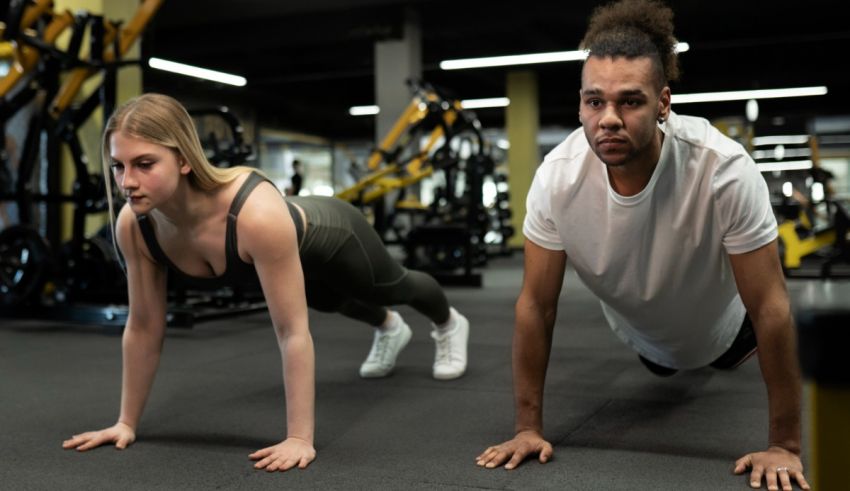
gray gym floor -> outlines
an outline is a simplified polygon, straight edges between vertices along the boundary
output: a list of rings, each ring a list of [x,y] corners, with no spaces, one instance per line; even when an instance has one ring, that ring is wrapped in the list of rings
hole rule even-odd
[[[343,489],[568,489],[619,490],[748,489],[747,477],[730,474],[734,460],[749,451],[764,450],[767,437],[767,405],[756,359],[731,373],[704,369],[663,379],[650,374],[606,326],[597,303],[572,273],[566,278],[547,381],[545,405],[546,435],[555,447],[555,458],[545,466],[530,460],[514,471],[481,469],[473,461],[485,447],[511,437],[513,413],[510,364],[513,306],[521,281],[521,256],[496,260],[484,271],[484,289],[448,288],[449,300],[472,321],[468,374],[460,379],[441,383],[429,376],[434,349],[426,320],[407,308],[399,310],[414,330],[413,340],[400,357],[395,375],[382,380],[361,380],[356,373],[372,342],[370,329],[340,316],[310,312],[316,352],[317,460],[307,469],[274,474],[254,470],[247,454],[283,438],[285,413],[279,353],[266,313],[202,323],[191,330],[169,330],[160,370],[134,445],[121,452],[108,447],[84,453],[62,450],[61,442],[72,434],[111,425],[117,417],[120,391],[120,335],[97,328],[28,321],[0,321],[0,488],[7,489]],[[791,282],[792,295],[801,286]]]

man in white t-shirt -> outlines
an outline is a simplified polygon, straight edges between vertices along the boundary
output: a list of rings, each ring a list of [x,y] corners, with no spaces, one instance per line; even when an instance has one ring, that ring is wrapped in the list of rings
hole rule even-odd
[[[770,420],[768,450],[748,454],[736,461],[736,474],[751,469],[751,486],[760,487],[763,478],[770,489],[791,489],[792,480],[808,490],[801,462],[801,387],[792,317],[776,245],[777,229],[765,182],[745,149],[716,130],[704,119],[677,115],[671,111],[668,81],[678,78],[671,10],[653,0],[625,0],[596,11],[581,45],[590,52],[583,69],[579,116],[584,130],[575,132],[545,157],[535,176],[527,201],[524,283],[517,304],[513,353],[517,435],[511,440],[489,448],[477,458],[480,466],[514,468],[532,453],[545,463],[552,455],[552,447],[542,436],[543,389],[561,284],[568,258],[581,279],[600,300],[604,315],[616,335],[637,352],[642,363],[654,373],[665,376],[680,370],[704,367],[734,368],[756,351],[768,392]]]

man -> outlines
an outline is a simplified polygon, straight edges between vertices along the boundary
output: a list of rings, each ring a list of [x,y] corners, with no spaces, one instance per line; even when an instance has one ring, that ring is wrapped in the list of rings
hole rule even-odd
[[[543,391],[559,294],[568,257],[582,281],[600,298],[604,315],[615,333],[638,353],[643,364],[657,375],[668,376],[680,369],[734,368],[758,349],[760,366],[768,391],[770,422],[768,449],[743,456],[736,462],[735,473],[751,469],[751,486],[760,487],[763,478],[770,489],[791,489],[792,480],[808,490],[800,458],[801,385],[788,297],[778,259],[776,222],[771,210],[767,187],[754,163],[741,146],[719,133],[704,119],[676,115],[671,110],[669,81],[678,77],[671,10],[654,0],[625,0],[596,11],[581,46],[590,52],[583,68],[579,116],[584,130],[574,132],[545,158],[530,188],[524,230],[526,237],[524,283],[517,302],[513,354],[516,436],[511,440],[487,449],[476,459],[479,466],[514,468],[533,453],[544,463],[552,457],[552,445],[541,436]]]
[[[287,190],[286,195],[291,196],[298,196],[302,187],[303,181],[303,176],[301,173],[301,163],[298,159],[294,159],[292,163],[293,174],[290,179],[291,181],[291,187]]]

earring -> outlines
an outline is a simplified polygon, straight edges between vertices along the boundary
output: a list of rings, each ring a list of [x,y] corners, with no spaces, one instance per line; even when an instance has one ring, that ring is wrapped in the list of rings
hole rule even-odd
[[[663,124],[665,121],[664,117],[660,116],[657,118],[657,122],[660,124]]]

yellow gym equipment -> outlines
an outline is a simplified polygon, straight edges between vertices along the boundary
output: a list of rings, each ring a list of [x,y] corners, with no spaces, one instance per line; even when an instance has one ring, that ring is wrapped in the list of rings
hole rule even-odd
[[[379,146],[371,153],[367,166],[370,172],[354,185],[337,193],[338,198],[364,205],[369,204],[393,191],[405,188],[431,175],[434,170],[432,159],[439,143],[445,141],[447,136],[465,116],[459,100],[449,100],[441,96],[430,86],[411,83],[415,92],[413,98]],[[417,199],[408,197],[396,205],[401,207],[416,208],[422,206]],[[422,137],[426,138],[424,144],[419,141]]]

